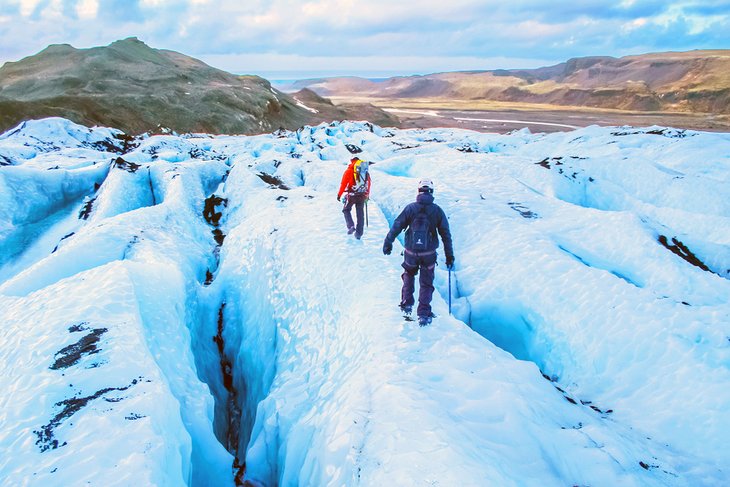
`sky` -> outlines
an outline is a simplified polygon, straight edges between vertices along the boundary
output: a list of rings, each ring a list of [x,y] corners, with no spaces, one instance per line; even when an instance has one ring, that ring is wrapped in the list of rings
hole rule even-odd
[[[380,77],[448,71],[538,67],[562,62],[572,57],[595,55],[619,56],[659,51],[730,48],[730,0],[585,0],[581,1],[507,0],[147,0],[0,0],[0,63],[17,60],[36,53],[50,44],[66,43],[80,49],[107,44],[134,35],[152,47],[176,50],[236,74],[257,74],[272,79],[293,79],[322,76],[353,75]]]

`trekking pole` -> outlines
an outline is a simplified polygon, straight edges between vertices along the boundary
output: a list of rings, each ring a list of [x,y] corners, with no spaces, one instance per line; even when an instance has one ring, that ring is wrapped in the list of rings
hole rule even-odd
[[[448,273],[448,285],[449,291],[448,293],[449,297],[449,315],[453,314],[452,313],[451,298],[451,268],[449,268]]]

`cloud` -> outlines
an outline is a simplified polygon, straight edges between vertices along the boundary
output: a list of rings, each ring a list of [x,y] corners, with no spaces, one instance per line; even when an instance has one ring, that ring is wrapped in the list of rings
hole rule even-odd
[[[353,0],[128,0],[2,0],[0,17],[12,19],[0,23],[0,60],[11,60],[34,53],[51,43],[69,43],[77,47],[104,45],[117,39],[135,35],[152,46],[175,50],[194,56],[232,60],[239,56],[262,56],[271,58],[272,66],[290,57],[331,60],[350,66],[343,60],[361,58],[361,62],[377,66],[391,67],[390,61],[417,58],[430,59],[436,72],[451,58],[479,60],[512,59],[561,61],[571,57],[602,54],[618,56],[637,52],[703,48],[727,48],[730,1],[590,0],[579,2],[558,2],[543,0],[448,0],[371,0],[366,3]]]
[[[704,16],[717,15],[721,15],[727,17],[730,10],[730,1],[724,0],[713,1],[707,0],[708,1],[696,2],[688,2],[683,8],[684,11],[689,14],[695,14]]]
[[[668,50],[691,50],[699,47],[706,48],[712,48],[720,40],[720,46],[730,46],[730,21],[727,17],[713,22],[704,29],[696,29],[693,21],[683,14],[667,22],[650,22],[625,32],[617,41],[617,45],[628,50],[633,50],[637,52],[656,51],[656,45],[672,46]]]
[[[96,18],[98,12],[99,6],[99,0],[83,0],[78,2],[75,6],[75,12],[78,18],[85,19],[92,19]]]
[[[145,24],[146,16],[142,6],[139,0],[100,0],[98,8],[98,17],[100,21],[110,23],[116,22],[136,24]],[[156,13],[157,8],[149,8],[148,11],[152,14]]]

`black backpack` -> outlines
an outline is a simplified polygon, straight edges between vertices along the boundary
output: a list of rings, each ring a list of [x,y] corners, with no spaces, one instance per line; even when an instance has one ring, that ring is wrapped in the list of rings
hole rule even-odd
[[[409,231],[411,235],[410,244],[411,242],[411,251],[420,252],[430,250],[433,236],[432,223],[425,205],[420,204],[420,209],[409,226]]]

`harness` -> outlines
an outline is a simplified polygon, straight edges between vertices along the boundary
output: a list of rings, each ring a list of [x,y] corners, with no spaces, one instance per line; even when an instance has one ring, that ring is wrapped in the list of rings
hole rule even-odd
[[[436,250],[426,251],[422,252],[418,252],[407,249],[404,249],[405,253],[415,256],[420,257],[428,256],[433,254],[436,253]]]

